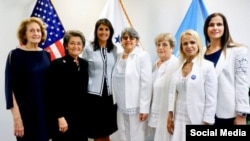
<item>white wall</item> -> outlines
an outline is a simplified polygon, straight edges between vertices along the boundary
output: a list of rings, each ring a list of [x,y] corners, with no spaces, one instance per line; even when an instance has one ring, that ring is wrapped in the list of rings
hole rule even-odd
[[[156,54],[154,48],[154,37],[161,32],[170,32],[175,34],[192,0],[123,0],[124,5],[131,20],[133,25],[140,34],[143,47],[151,53],[153,60],[156,59]],[[2,50],[0,52],[0,108],[0,141],[14,141],[12,120],[11,113],[5,109],[4,84],[4,77],[5,61],[8,53],[11,49],[15,48],[18,43],[16,36],[17,27],[22,19],[29,17],[37,0],[0,0],[1,5],[0,6],[0,46]],[[66,30],[69,29],[79,29],[85,34],[86,38],[90,36],[96,21],[101,13],[100,13],[106,2],[106,0],[52,0],[62,22]],[[230,29],[234,40],[250,46],[250,21],[249,0],[203,0],[209,13],[216,12],[216,11],[224,13],[228,20]]]

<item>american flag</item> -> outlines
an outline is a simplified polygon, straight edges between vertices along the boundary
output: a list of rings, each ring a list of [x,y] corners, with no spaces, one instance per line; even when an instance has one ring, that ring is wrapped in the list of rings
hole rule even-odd
[[[63,27],[55,9],[52,4],[50,0],[37,0],[36,4],[31,15],[31,17],[38,17],[43,19],[43,20],[47,25],[47,38],[45,42],[41,44],[40,43],[40,47],[44,48],[44,49],[49,51],[51,55],[51,60],[55,60],[54,59],[59,57],[64,56],[64,48],[62,42],[63,37],[65,33],[64,27]]]

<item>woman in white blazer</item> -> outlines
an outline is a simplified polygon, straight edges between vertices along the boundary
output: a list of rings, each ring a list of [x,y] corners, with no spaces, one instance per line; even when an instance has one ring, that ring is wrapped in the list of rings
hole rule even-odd
[[[169,105],[168,110],[169,112],[167,124],[168,132],[173,135],[171,136],[172,141],[186,141],[186,125],[195,124],[206,125],[210,125],[214,123],[215,113],[216,109],[217,89],[217,79],[215,70],[213,66],[212,62],[208,61],[203,58],[203,48],[202,44],[201,39],[197,32],[193,30],[187,30],[182,33],[180,37],[180,66],[178,70],[173,75],[172,80],[170,85],[169,98]]]
[[[139,36],[136,30],[132,28],[125,28],[121,34],[121,44],[124,49],[123,53],[119,54],[117,62],[114,69],[112,77],[113,91],[114,97],[117,103],[118,109],[118,114],[122,115],[118,117],[118,132],[124,132],[122,133],[117,133],[124,136],[126,141],[144,141],[145,133],[145,122],[149,113],[150,107],[151,98],[152,90],[152,65],[150,55],[145,51],[139,47],[137,45],[139,41]],[[120,117],[122,118],[122,122],[120,121]]]
[[[249,73],[249,56],[247,47],[234,43],[231,37],[227,21],[225,17],[222,13],[211,13],[206,20],[204,26],[204,33],[207,45],[207,49],[205,53],[205,58],[212,61],[216,69],[218,80],[218,98],[215,125],[229,125],[246,124],[246,117],[249,112],[250,114],[249,99],[248,95],[249,87],[249,82],[248,77]]]
[[[147,135],[149,139],[153,138],[154,140],[155,141],[168,141],[169,139],[169,135],[167,131],[166,124],[167,111],[168,103],[168,93],[170,81],[170,79],[174,71],[176,71],[178,62],[178,58],[172,54],[175,47],[175,40],[174,36],[170,33],[159,33],[155,38],[155,47],[158,58],[153,65],[153,86],[152,95],[151,108],[148,120],[148,130]]]

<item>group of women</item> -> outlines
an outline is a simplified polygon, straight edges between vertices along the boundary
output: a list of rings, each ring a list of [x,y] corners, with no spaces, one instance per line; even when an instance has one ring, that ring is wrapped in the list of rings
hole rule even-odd
[[[121,34],[120,42],[124,52],[119,53],[112,40],[114,32],[114,28],[109,20],[105,18],[98,20],[95,25],[94,40],[85,46],[85,36],[79,30],[70,30],[66,32],[63,41],[65,56],[51,61],[49,53],[39,47],[40,43],[44,42],[46,38],[46,28],[41,19],[32,17],[21,22],[18,32],[18,38],[22,44],[22,47],[14,49],[9,53],[6,63],[5,86],[7,108],[12,112],[14,127],[14,131],[17,141],[55,141],[87,141],[89,137],[97,141],[120,141],[145,141],[147,125],[153,129],[154,141],[185,141],[185,126],[189,124],[220,125],[231,125],[246,124],[246,116],[250,111],[248,94],[249,86],[249,64],[248,51],[246,46],[233,42],[225,16],[220,13],[212,13],[206,20],[204,26],[205,40],[207,47],[203,47],[200,35],[195,30],[186,30],[181,34],[179,47],[180,57],[173,56],[173,51],[175,47],[175,38],[169,33],[160,33],[155,39],[156,52],[159,58],[152,65],[150,54],[139,46],[139,33],[133,28],[124,28]]]

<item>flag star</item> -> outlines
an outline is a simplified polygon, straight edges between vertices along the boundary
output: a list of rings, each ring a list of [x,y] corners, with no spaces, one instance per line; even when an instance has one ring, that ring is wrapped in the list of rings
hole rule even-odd
[[[119,34],[116,38],[115,36],[115,43],[120,43],[120,36]]]

